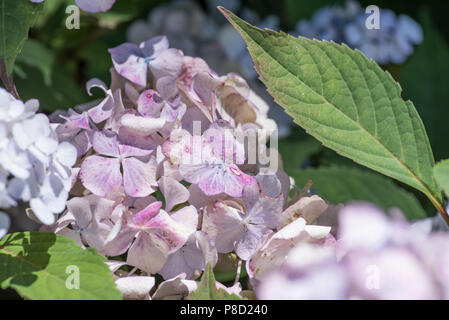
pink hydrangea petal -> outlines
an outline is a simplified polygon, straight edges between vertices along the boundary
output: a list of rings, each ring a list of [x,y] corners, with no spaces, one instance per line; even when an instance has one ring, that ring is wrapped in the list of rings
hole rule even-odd
[[[169,254],[177,250],[185,244],[189,236],[192,232],[192,230],[176,221],[169,215],[164,211],[160,210],[159,214],[150,220],[147,224],[147,232],[153,233],[166,242],[169,248]]]
[[[117,135],[115,132],[107,130],[103,130],[101,131],[95,131],[92,137],[92,145],[95,151],[100,154],[115,157],[120,157],[119,148],[119,144]]]
[[[248,231],[243,234],[243,236],[236,240],[235,247],[236,254],[243,260],[248,260],[257,250],[264,242],[267,238],[272,232],[272,231],[263,225],[252,225],[247,225]]]
[[[223,193],[211,196],[207,196],[199,187],[197,184],[191,184],[188,189],[190,194],[189,199],[189,203],[199,209],[206,206],[214,203],[218,200],[225,200],[229,197],[227,194]]]
[[[77,225],[82,228],[86,228],[92,219],[92,215],[91,208],[90,204],[88,200],[84,198],[77,197],[70,199],[67,203],[67,208],[69,213],[73,216],[76,221]]]
[[[155,235],[144,232],[140,232],[132,245],[128,251],[127,260],[127,264],[134,266],[150,274],[153,274],[159,272],[167,260],[169,248],[166,242],[162,239]]]
[[[190,205],[191,206],[186,206],[182,208],[175,212],[171,213],[171,217],[178,223],[180,224],[188,230],[189,230],[190,234],[195,232],[197,228],[198,222],[198,213],[195,207]]]
[[[120,163],[118,159],[113,159],[93,155],[86,158],[81,165],[80,176],[83,185],[94,194],[100,196],[106,196],[111,191],[121,186],[122,184],[122,176],[120,170]]]
[[[143,55],[148,58],[153,59],[169,48],[169,42],[166,36],[155,36],[146,41],[142,42],[139,46],[141,50]]]
[[[142,92],[139,97],[137,107],[137,109],[142,116],[147,117],[157,117],[160,115],[162,108],[164,104],[162,99],[156,91],[150,89]]]
[[[165,76],[169,76],[176,79],[182,70],[182,63],[183,65],[182,56],[180,50],[171,48],[160,53],[155,59],[150,62],[150,69],[152,73],[156,79],[156,81],[161,78]]]
[[[126,194],[133,197],[143,197],[147,196],[155,191],[155,186],[157,185],[156,178],[156,166],[155,162],[150,160],[145,162],[140,160],[136,158],[127,158],[122,161],[123,168],[123,172],[124,186]]]
[[[159,187],[161,191],[164,196],[166,204],[164,210],[171,211],[174,206],[181,203],[186,202],[189,198],[189,192],[186,187],[179,182],[172,178],[168,177],[161,177],[158,182]]]
[[[146,86],[147,80],[148,66],[146,62],[140,49],[135,45],[129,43],[125,43],[114,48],[109,49],[109,52],[111,55],[115,69],[120,75],[132,82],[144,87]]]
[[[224,192],[229,195],[233,197],[239,197],[242,195],[243,189],[246,186],[255,183],[255,179],[251,176],[244,173],[235,165],[232,165],[227,168],[225,179],[225,188]]]
[[[152,153],[156,149],[157,145],[151,136],[144,136],[136,134],[124,127],[121,127],[118,132],[119,146],[119,150],[121,155],[125,157],[139,157],[146,156]]]
[[[237,209],[231,207],[220,201],[218,201],[212,208],[208,208],[205,215],[203,217],[203,221],[202,230],[215,242],[218,252],[223,253],[227,253],[234,250],[234,243],[242,236],[245,231],[245,228],[242,223],[242,218]]]
[[[162,206],[162,202],[158,201],[155,202],[150,204],[142,210],[135,214],[132,218],[133,222],[138,226],[146,226],[151,219],[158,214],[160,209]]]

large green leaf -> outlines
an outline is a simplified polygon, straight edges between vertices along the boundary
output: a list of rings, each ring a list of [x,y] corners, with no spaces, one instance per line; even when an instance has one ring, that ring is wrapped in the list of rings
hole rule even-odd
[[[209,263],[206,267],[201,279],[200,283],[198,287],[195,291],[191,293],[188,299],[191,300],[243,300],[238,295],[232,294],[227,293],[224,289],[217,289],[216,282],[211,264]]]
[[[312,40],[301,37],[297,38],[270,30],[262,30],[250,25],[222,7],[221,11],[239,32],[247,44],[259,75],[273,97],[300,126],[326,146],[361,164],[407,184],[423,192],[441,212],[444,212],[441,193],[433,178],[432,171],[434,160],[429,141],[423,124],[412,102],[401,99],[401,88],[388,72],[384,72],[374,61],[368,59],[359,51],[331,42]]]
[[[90,248],[85,250],[80,247],[71,239],[51,233],[35,232],[7,234],[0,242],[0,285],[2,289],[10,287],[14,289],[22,296],[31,299],[121,299],[121,294],[116,287],[110,271],[105,263],[106,258]],[[68,278],[75,275],[77,267],[79,271],[79,289],[69,286],[76,284],[76,280]],[[66,281],[71,285],[66,287]]]
[[[408,218],[413,220],[425,218],[426,214],[424,210],[414,195],[398,186],[389,179],[368,170],[338,166],[331,167],[322,167],[318,169],[308,169],[303,171],[297,170],[289,171],[289,173],[295,180],[295,184],[299,186],[305,185],[309,179],[313,181],[312,189],[325,199],[334,203],[347,203],[353,201],[367,201],[375,204],[385,210],[395,207],[400,209]]]
[[[449,198],[449,159],[446,159],[436,164],[434,168],[434,176],[439,185],[443,190],[448,198]]]
[[[54,63],[54,57],[52,52],[43,45],[37,41],[31,39],[26,41],[21,52],[17,57],[17,64],[25,64],[29,66],[37,68],[42,74],[44,81],[45,85],[50,86],[52,83],[52,74]]]
[[[7,75],[11,74],[15,60],[28,36],[29,30],[36,20],[39,12],[42,10],[43,4],[32,3],[30,0],[0,0],[0,58],[5,60]]]

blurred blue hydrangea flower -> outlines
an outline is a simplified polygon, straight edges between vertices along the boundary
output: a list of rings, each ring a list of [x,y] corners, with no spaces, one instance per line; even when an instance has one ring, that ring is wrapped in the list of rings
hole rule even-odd
[[[308,38],[315,38],[323,40],[332,40],[338,43],[345,43],[351,47],[359,49],[368,57],[380,64],[386,64],[390,63],[399,64],[405,61],[407,57],[413,53],[413,45],[421,43],[423,39],[422,29],[418,23],[408,16],[402,14],[398,16],[392,11],[387,9],[380,9],[380,29],[368,29],[365,24],[366,20],[370,15],[355,1],[347,1],[345,6],[327,6],[322,8],[315,13],[310,20],[302,20],[297,23],[294,35],[301,35]]]

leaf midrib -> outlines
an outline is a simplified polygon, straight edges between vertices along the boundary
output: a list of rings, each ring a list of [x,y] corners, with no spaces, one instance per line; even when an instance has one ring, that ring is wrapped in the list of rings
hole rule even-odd
[[[351,118],[341,110],[334,105],[330,102],[322,95],[321,95],[315,90],[300,79],[294,74],[286,67],[280,62],[276,60],[274,56],[262,46],[259,42],[252,38],[244,30],[239,24],[231,19],[231,23],[235,24],[238,28],[248,36],[251,41],[255,43],[269,56],[281,67],[302,84],[321,97],[324,101],[327,104],[335,109],[345,117],[355,124],[370,137],[385,149],[392,157],[395,160],[411,175],[413,179],[417,181],[419,185],[421,185],[428,194],[436,203],[440,203],[440,202],[426,184],[414,174],[412,170],[379,140],[374,136],[367,130],[358,122]],[[255,27],[248,25],[250,28],[259,29]],[[293,38],[290,34],[286,36]],[[258,68],[257,64],[254,65]],[[276,32],[271,30],[270,30],[272,32]],[[261,72],[258,73],[261,74]]]

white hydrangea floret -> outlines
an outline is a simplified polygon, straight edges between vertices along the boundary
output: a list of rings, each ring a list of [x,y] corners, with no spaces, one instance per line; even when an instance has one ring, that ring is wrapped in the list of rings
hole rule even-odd
[[[28,201],[35,216],[44,224],[53,224],[56,214],[63,211],[71,186],[71,168],[76,163],[77,152],[75,147],[67,142],[59,143],[57,136],[45,114],[37,113],[39,105],[38,100],[30,100],[25,103],[15,98],[6,91],[0,88],[0,208],[7,208],[17,205],[17,201]]]

